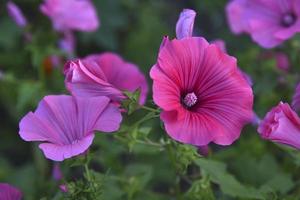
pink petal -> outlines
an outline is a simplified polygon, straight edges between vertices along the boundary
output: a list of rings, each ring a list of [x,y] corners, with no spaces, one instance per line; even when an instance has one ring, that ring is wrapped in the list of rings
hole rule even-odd
[[[43,143],[39,145],[39,147],[43,152],[47,158],[56,161],[62,161],[64,160],[80,154],[86,151],[92,143],[94,138],[94,134],[90,134],[85,137],[79,140],[74,140],[72,144],[66,145],[61,145],[50,143]]]
[[[176,25],[176,36],[179,40],[180,39],[187,37],[191,37],[193,33],[193,29],[195,17],[196,17],[196,13],[194,10],[188,9],[184,9],[180,14],[179,18]]]
[[[294,111],[290,107],[287,103],[282,103],[270,110],[262,121],[258,128],[258,131],[264,139],[266,139],[291,146],[295,148],[300,149],[300,119]]]
[[[7,4],[7,9],[10,16],[15,22],[18,26],[23,27],[25,27],[27,25],[27,21],[19,7],[14,3],[11,1],[10,0]]]
[[[92,55],[85,58],[84,60],[90,62],[97,62],[98,66],[102,70],[108,84],[110,84],[113,89],[111,89],[113,93],[109,96],[114,100],[119,101],[125,98],[120,91],[126,90],[132,92],[140,88],[141,90],[140,105],[144,104],[146,100],[148,89],[147,82],[144,76],[138,68],[137,66],[131,63],[124,61],[121,57],[116,54],[112,53],[104,53],[99,55]],[[119,91],[118,95],[115,91]]]
[[[88,31],[86,32],[95,31],[99,26],[99,22],[96,10],[90,0],[85,0],[81,1],[75,0],[44,0],[44,3],[40,7],[42,13],[49,17],[52,21],[54,28],[59,31],[71,30]]]
[[[101,131],[104,132],[111,132],[116,131],[119,129],[121,121],[122,121],[122,116],[119,109],[114,105],[111,102],[102,113],[95,125],[95,130]]]

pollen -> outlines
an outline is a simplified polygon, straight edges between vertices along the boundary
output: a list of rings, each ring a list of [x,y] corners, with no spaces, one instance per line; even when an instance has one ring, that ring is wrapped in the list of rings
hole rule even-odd
[[[195,93],[194,92],[186,94],[183,100],[184,105],[188,107],[189,108],[193,106],[197,103],[198,99]]]

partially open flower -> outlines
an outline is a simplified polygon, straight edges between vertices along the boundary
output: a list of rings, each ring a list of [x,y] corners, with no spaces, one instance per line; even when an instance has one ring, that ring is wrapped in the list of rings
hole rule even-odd
[[[87,57],[82,60],[76,60],[69,62],[65,65],[64,71],[65,77],[66,75],[65,82],[67,88],[73,95],[78,96],[84,97],[107,96],[114,101],[119,102],[126,98],[122,91],[126,90],[132,92],[138,89],[141,89],[141,96],[139,102],[141,105],[145,103],[148,90],[147,82],[144,76],[138,68],[137,66],[124,60],[116,54],[112,53],[104,53],[97,55],[92,55]]]
[[[279,105],[273,108],[269,111],[265,117],[261,122],[258,128],[258,132],[259,132],[262,138],[283,144],[291,146],[295,148],[300,149],[300,119],[294,111],[290,107],[287,103],[282,103],[282,101]]]

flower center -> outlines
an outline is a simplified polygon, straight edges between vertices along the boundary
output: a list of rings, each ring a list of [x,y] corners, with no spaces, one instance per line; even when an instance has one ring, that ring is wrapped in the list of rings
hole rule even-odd
[[[289,27],[293,25],[296,21],[296,17],[295,15],[291,13],[288,13],[284,15],[282,19],[282,25],[286,27]]]
[[[186,94],[184,98],[183,97],[183,102],[186,107],[190,108],[196,104],[198,100],[198,99],[195,93],[193,92],[191,93]]]

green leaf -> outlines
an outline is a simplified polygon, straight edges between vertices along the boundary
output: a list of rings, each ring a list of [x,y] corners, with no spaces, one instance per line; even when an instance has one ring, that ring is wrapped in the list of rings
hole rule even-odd
[[[256,199],[264,199],[264,197],[262,193],[258,190],[252,187],[248,186],[246,186],[241,183],[232,175],[227,172],[225,164],[217,161],[201,158],[195,161],[195,163],[204,171],[208,174],[212,182],[213,182],[219,185],[221,189],[225,194],[235,197],[245,198]]]

